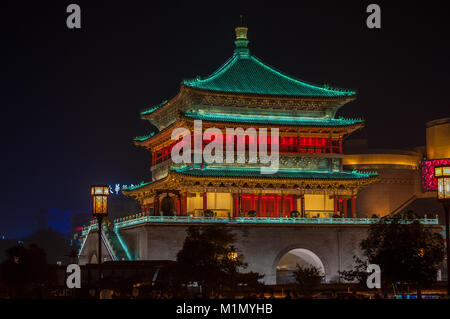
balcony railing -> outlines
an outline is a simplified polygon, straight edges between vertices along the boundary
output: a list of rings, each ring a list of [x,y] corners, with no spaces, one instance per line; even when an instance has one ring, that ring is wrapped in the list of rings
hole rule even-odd
[[[279,217],[201,217],[179,216],[148,216],[140,214],[136,215],[117,219],[113,222],[116,229],[126,227],[147,223],[201,223],[230,224],[307,224],[338,225],[367,225],[379,222],[379,218],[301,218]],[[437,215],[436,218],[425,218],[418,220],[425,225],[439,225]],[[411,223],[413,220],[402,220],[403,223]]]

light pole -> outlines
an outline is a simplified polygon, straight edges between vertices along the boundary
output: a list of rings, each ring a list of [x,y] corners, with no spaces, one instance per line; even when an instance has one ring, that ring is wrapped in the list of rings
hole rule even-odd
[[[437,197],[439,202],[443,205],[445,212],[445,226],[446,248],[447,280],[447,296],[450,297],[450,249],[449,226],[449,218],[450,196],[450,165],[439,165],[435,167],[435,176],[437,180]]]
[[[91,187],[91,195],[93,198],[93,212],[92,210],[93,216],[97,219],[98,231],[98,279],[100,283],[101,277],[101,271],[102,255],[101,251],[102,241],[101,237],[102,229],[102,224],[103,218],[107,216],[108,212],[107,207],[107,201],[109,194],[109,187],[107,186],[95,185]]]

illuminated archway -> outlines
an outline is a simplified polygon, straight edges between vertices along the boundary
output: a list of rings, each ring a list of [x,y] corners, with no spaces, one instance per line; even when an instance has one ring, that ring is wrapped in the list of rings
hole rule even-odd
[[[283,255],[280,259],[276,268],[276,284],[286,284],[295,282],[293,275],[293,273],[296,269],[297,264],[302,267],[314,267],[318,269],[324,276],[325,272],[325,268],[322,262],[318,256],[314,253],[307,249],[297,248],[289,251]]]

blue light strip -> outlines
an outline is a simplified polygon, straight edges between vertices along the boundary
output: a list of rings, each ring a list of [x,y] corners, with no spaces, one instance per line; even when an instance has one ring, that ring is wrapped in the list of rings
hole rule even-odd
[[[123,248],[127,256],[128,260],[133,260],[127,246],[123,241],[119,233],[119,229],[115,224],[114,231],[115,233],[119,240],[119,241]]]

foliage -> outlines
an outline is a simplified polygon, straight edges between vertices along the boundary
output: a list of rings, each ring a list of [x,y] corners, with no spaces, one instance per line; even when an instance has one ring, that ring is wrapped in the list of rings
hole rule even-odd
[[[376,223],[371,225],[369,229],[368,237],[361,242],[360,246],[367,261],[357,261],[355,268],[353,270],[340,273],[345,277],[360,280],[364,279],[362,273],[366,268],[367,264],[378,264],[381,269],[381,273],[382,287],[389,287],[393,284],[398,282],[411,285],[420,291],[434,282],[444,256],[444,247],[442,236],[438,233],[422,225],[415,214],[410,211],[402,216],[392,216],[388,218],[382,218]]]
[[[297,218],[300,214],[298,211],[294,210],[292,212],[291,210],[290,216],[293,218]]]
[[[187,229],[187,235],[182,248],[177,254],[176,273],[178,282],[182,285],[196,282],[203,288],[203,292],[205,296],[211,295],[213,291],[218,291],[224,288],[228,288],[233,291],[239,285],[258,286],[258,280],[263,277],[256,273],[240,273],[240,269],[245,269],[247,265],[242,254],[238,253],[233,245],[235,237],[229,228],[218,226],[208,226],[204,227],[192,226]]]
[[[45,251],[41,248],[34,244],[31,244],[28,249],[21,245],[9,247],[5,252],[9,258],[0,264],[0,282],[10,289],[10,296],[14,298],[27,298],[31,291],[37,289],[50,282],[55,280],[52,270],[47,263]]]
[[[69,243],[69,239],[64,237],[61,233],[51,228],[38,230],[22,240],[26,244],[34,244],[42,248],[46,252],[47,260],[49,264],[56,264],[57,261],[62,261],[64,264],[67,260],[66,254],[71,250]]]
[[[214,217],[214,212],[211,210],[208,209],[204,211],[203,214],[205,217]]]
[[[300,293],[301,293],[308,297],[311,296],[322,280],[323,276],[319,269],[313,266],[309,267],[303,267],[298,264],[296,265],[297,269],[292,273],[296,281],[297,287]]]
[[[257,216],[257,212],[254,210],[250,210],[247,214],[248,217],[255,217]]]
[[[346,281],[352,282],[356,281],[361,287],[361,288],[366,287],[366,281],[369,274],[366,272],[368,264],[367,260],[363,260],[356,256],[353,256],[354,264],[354,269],[339,272],[340,277]]]

